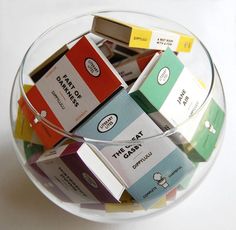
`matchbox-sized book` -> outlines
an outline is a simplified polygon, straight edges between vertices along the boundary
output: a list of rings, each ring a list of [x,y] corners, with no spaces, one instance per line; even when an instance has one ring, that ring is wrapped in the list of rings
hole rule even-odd
[[[161,56],[154,56],[130,90],[130,94],[133,98],[142,108],[155,122],[163,130],[167,130],[181,124],[193,115],[203,104],[208,92],[204,83],[196,78],[171,50],[167,49]],[[180,146],[192,161],[196,162],[200,162],[208,160],[215,147],[220,131],[223,125],[224,117],[224,112],[216,102],[212,99],[205,103],[205,106],[193,117],[191,121],[184,124],[179,127],[176,134],[172,135],[171,137],[176,144]]]
[[[99,49],[97,47],[87,36],[83,36],[70,50],[53,65],[45,75],[38,80],[33,88],[27,92],[27,96],[34,108],[46,119],[53,124],[66,131],[70,131],[101,104],[122,87],[126,88],[127,86],[125,82]],[[62,139],[61,135],[46,127],[32,112],[26,103],[22,97],[18,103],[44,145],[49,149]]]
[[[176,32],[169,30],[165,30],[157,27],[151,28],[142,27],[138,25],[131,24],[124,21],[97,15],[94,15],[94,18],[92,28],[93,33],[110,40],[116,43],[128,46],[134,48],[154,49],[159,50],[166,50],[168,47],[172,49],[172,51],[179,52],[190,52],[194,41],[194,37],[190,35]]]
[[[86,143],[75,142],[71,144],[61,146],[45,152],[39,158],[30,163],[36,165],[71,201],[81,203],[96,203],[100,202],[105,203],[119,203],[125,188],[113,174],[108,169],[100,159],[96,155]]]
[[[117,177],[121,179],[130,195],[145,208],[151,207],[161,197],[178,185],[188,173],[192,171],[193,167],[192,163],[180,149],[167,137],[162,137],[150,141],[138,143],[116,144],[110,145],[96,144],[89,144],[94,151]],[[98,140],[111,141],[118,141],[131,140],[136,141],[150,136],[154,136],[163,133],[160,129],[130,96],[127,92],[123,89],[102,106],[77,128],[75,133],[81,136]]]

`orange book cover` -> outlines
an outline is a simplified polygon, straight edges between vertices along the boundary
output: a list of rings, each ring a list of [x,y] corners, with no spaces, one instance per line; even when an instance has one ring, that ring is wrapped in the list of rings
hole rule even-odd
[[[18,102],[25,116],[41,141],[46,148],[51,148],[56,143],[64,137],[61,135],[49,128],[38,119],[37,117],[29,107],[25,101],[23,97],[22,96]],[[49,107],[46,101],[45,101],[36,87],[37,86],[33,86],[26,94],[28,99],[37,111],[42,115],[49,121],[56,125],[58,127],[63,129],[63,128],[60,123],[57,119],[54,114]]]
[[[42,111],[46,112],[45,118],[57,126],[68,132],[72,130],[84,119],[122,86],[126,87],[125,83],[118,73],[102,53],[96,46],[94,42],[89,40],[85,35],[62,57],[55,63],[43,77],[38,80],[33,88],[27,94],[29,100],[36,110],[40,113]],[[21,107],[25,107],[23,111],[35,130],[39,138],[46,147],[52,147],[62,139],[62,136],[40,122],[36,124],[33,123],[35,117],[26,105]]]

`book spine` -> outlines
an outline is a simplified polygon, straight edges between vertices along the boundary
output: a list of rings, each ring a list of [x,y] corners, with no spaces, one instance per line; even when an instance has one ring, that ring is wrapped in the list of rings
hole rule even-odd
[[[192,147],[189,152],[188,150],[187,152],[188,156],[192,161],[196,162],[207,161],[210,157],[215,147],[224,123],[225,114],[224,112],[216,102],[212,99],[209,103],[206,110],[201,118],[201,119],[196,130],[193,132],[194,134],[190,141],[189,141]],[[182,134],[183,136],[190,131],[185,129]]]
[[[22,96],[18,102],[20,107],[23,113],[39,138],[44,146],[47,148],[50,148],[63,138],[63,136],[49,128],[44,124],[40,121],[40,117],[39,117],[32,111],[31,110],[23,98]],[[38,111],[42,117],[43,117],[58,127],[63,129],[63,127],[62,126],[49,107],[47,103],[42,96],[36,87],[37,86],[34,86],[28,91],[27,96],[28,99],[34,107],[36,111]]]
[[[19,139],[33,143],[37,144],[41,144],[40,140],[39,140],[35,134],[35,133],[27,119],[24,115],[23,111],[22,111],[20,106],[19,105],[18,109],[15,128],[14,134],[15,138]],[[27,93],[32,87],[32,85],[24,85],[23,88],[24,88],[24,92]]]
[[[156,112],[157,110],[147,98],[140,90],[135,90],[137,91],[132,92],[130,95],[143,110],[148,114]]]
[[[152,36],[152,31],[150,30],[138,27],[132,27],[129,43],[129,46],[132,47],[136,48],[153,49],[151,48],[150,48],[150,44]]]
[[[130,47],[140,48],[153,49],[161,50],[165,50],[169,47],[172,51],[179,52],[190,52],[194,41],[194,37],[190,35],[186,35],[173,32],[165,30],[158,29],[150,30],[142,28],[136,27],[132,27],[132,29],[129,44]]]
[[[34,131],[30,125],[30,124],[27,119],[23,113],[22,109],[19,106],[18,110],[16,122],[16,125],[14,135],[15,138],[30,142],[37,144],[38,144],[42,143],[35,137],[34,132]]]

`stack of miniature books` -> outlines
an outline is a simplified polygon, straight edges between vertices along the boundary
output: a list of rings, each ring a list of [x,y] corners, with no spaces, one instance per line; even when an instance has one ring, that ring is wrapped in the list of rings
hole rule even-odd
[[[215,147],[224,119],[224,112],[212,97],[189,125],[179,126],[190,117],[200,108],[207,96],[208,92],[203,82],[198,80],[178,58],[178,52],[190,52],[194,44],[194,39],[191,35],[183,34],[158,28],[149,29],[108,18],[95,15],[91,31],[78,39],[72,47],[65,45],[32,71],[29,76],[34,84],[30,85],[23,85],[26,95],[31,104],[38,113],[33,112],[23,96],[18,101],[19,107],[15,133],[16,138],[22,140],[26,161],[35,177],[52,193],[63,201],[79,203],[82,207],[104,209],[109,212],[118,211],[132,211],[142,209],[163,207],[167,201],[175,199],[178,190],[186,189],[199,163],[207,161],[210,157]],[[44,122],[45,120],[66,133],[73,133],[72,138],[68,138]],[[165,131],[180,126],[174,135],[158,137]],[[81,137],[81,141],[73,139],[73,135]]]

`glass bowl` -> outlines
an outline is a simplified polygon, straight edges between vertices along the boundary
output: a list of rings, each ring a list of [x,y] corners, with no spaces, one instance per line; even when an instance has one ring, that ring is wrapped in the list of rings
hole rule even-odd
[[[184,201],[203,180],[206,176],[213,164],[219,151],[223,136],[225,123],[225,100],[223,88],[219,75],[208,51],[199,39],[183,26],[173,21],[159,17],[155,15],[145,14],[141,12],[121,11],[104,11],[84,14],[73,18],[56,25],[49,29],[37,38],[29,48],[24,57],[15,78],[11,94],[10,116],[13,136],[13,140],[17,157],[24,170],[31,180],[46,197],[60,207],[69,212],[80,217],[94,221],[109,223],[112,222],[119,222],[156,215],[158,215]],[[143,26],[152,27],[157,27],[182,33],[194,36],[195,40],[191,52],[187,53],[178,53],[178,57],[181,61],[204,87],[206,94],[202,98],[202,102],[194,113],[179,124],[163,132],[156,134],[151,133],[144,138],[129,140],[131,139],[125,138],[113,141],[102,139],[98,140],[94,139],[89,136],[81,136],[77,135],[73,132],[67,132],[62,129],[48,120],[38,111],[33,106],[28,99],[23,86],[27,84],[33,85],[34,84],[29,75],[32,70],[38,66],[52,54],[64,45],[72,46],[82,35],[87,34],[91,29],[94,13],[126,21]],[[56,132],[66,138],[58,145],[61,147],[70,142],[83,144],[85,143],[98,149],[106,148],[121,149],[125,146],[137,146],[141,145],[148,146],[162,146],[162,142],[166,141],[173,144],[187,161],[191,162],[193,169],[180,182],[165,190],[165,186],[168,186],[168,179],[157,172],[153,174],[153,180],[162,187],[163,193],[152,205],[147,208],[134,201],[125,193],[122,203],[86,202],[71,201],[66,199],[63,192],[55,191],[54,184],[49,181],[29,163],[29,155],[36,155],[43,152],[43,147],[40,145],[35,145],[35,137],[31,132],[29,139],[22,140],[16,132],[16,128],[20,113],[18,100],[22,97],[29,108],[35,116],[36,122],[42,122],[47,128]],[[205,145],[212,148],[209,154],[208,159],[200,160],[191,156],[192,150],[205,140]],[[200,130],[200,136],[189,143],[182,137],[195,128]],[[212,117],[216,116],[215,112],[220,116],[221,122],[219,127],[213,125]],[[84,173],[84,178],[90,185],[97,186],[95,181],[88,175]],[[208,143],[205,139],[204,132],[215,137],[214,141]],[[31,126],[26,130],[22,131],[21,135],[27,136]],[[170,174],[169,177],[173,176],[181,167],[180,167]],[[216,112],[216,107],[212,106],[212,99],[218,107]],[[116,175],[116,171],[111,169],[112,173]],[[60,147],[55,146],[54,151]],[[22,127],[27,124],[21,124]],[[124,175],[127,172],[123,170]]]

